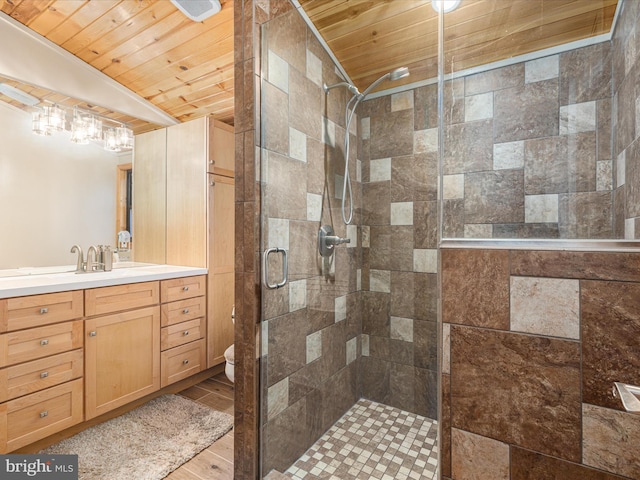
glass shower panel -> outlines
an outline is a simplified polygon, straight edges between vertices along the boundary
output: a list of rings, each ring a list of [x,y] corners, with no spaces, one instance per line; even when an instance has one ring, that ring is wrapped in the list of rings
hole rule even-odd
[[[616,5],[581,2],[581,15],[593,14],[592,22],[583,28],[555,30],[570,10],[564,2],[496,2],[492,0],[462,1],[460,9],[444,15],[444,39],[445,81],[443,95],[443,238],[611,239],[625,237],[624,156],[620,158],[624,144],[613,145],[614,105],[618,104],[618,118],[624,117],[623,111],[636,106],[619,102],[614,78],[617,73],[613,44],[607,35]]]
[[[361,355],[361,316],[359,288],[359,273],[362,260],[357,225],[360,217],[361,189],[357,171],[356,150],[357,143],[356,122],[352,123],[350,161],[354,208],[354,223],[346,227],[341,220],[340,203],[345,166],[343,148],[345,132],[344,110],[347,98],[345,89],[336,89],[326,96],[321,85],[340,82],[335,66],[294,8],[262,25],[261,86],[261,169],[262,199],[261,212],[262,250],[273,249],[265,261],[266,272],[262,290],[261,381],[261,468],[263,477],[273,470],[284,472],[338,419],[359,399],[359,382],[357,371]],[[332,226],[337,236],[350,239],[350,243],[336,246],[334,254],[329,257],[320,257],[317,244],[319,230],[324,225]],[[280,288],[269,288],[266,284],[276,285],[284,278],[282,249],[287,253],[287,283]]]

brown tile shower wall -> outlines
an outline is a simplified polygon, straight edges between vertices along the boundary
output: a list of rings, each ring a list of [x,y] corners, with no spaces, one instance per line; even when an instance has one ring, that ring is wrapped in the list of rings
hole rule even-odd
[[[289,282],[281,289],[263,291],[262,349],[261,357],[263,406],[261,422],[262,436],[261,452],[265,475],[273,469],[284,471],[357,401],[360,395],[358,370],[360,353],[361,312],[357,273],[361,264],[358,230],[361,190],[357,172],[356,151],[356,121],[351,128],[350,174],[353,179],[354,224],[347,227],[343,224],[340,211],[341,179],[344,174],[344,154],[346,89],[334,89],[326,96],[321,85],[340,82],[334,64],[295,9],[263,22],[262,49],[262,176],[263,247],[279,247],[287,250]],[[332,258],[323,258],[318,254],[317,237],[320,225],[332,225],[337,236],[351,238],[351,244],[338,246]],[[275,255],[269,269],[273,274],[272,283],[282,274]]]
[[[610,41],[599,44],[455,79],[445,85],[445,98],[443,180],[444,215],[443,238],[613,238],[613,189],[611,141],[611,76],[612,54]]]
[[[437,194],[437,91],[434,85],[365,101],[359,109],[360,133],[359,157],[362,162],[363,197],[362,210],[362,239],[363,261],[361,274],[363,351],[362,365],[362,395],[369,399],[437,419],[437,227],[438,217]]]
[[[255,150],[260,141],[255,129],[260,120],[256,118],[256,92],[258,61],[254,47],[255,32],[268,13],[251,1],[235,0],[234,5],[234,67],[235,151],[235,303],[236,314],[234,344],[236,357],[234,395],[235,412],[234,427],[234,478],[240,480],[254,480],[259,476],[258,440],[258,403],[259,365],[256,359],[256,334],[260,318],[260,269],[256,260],[259,256],[259,224],[260,184],[256,180],[255,167]]]
[[[599,479],[640,479],[640,463],[636,454],[640,433],[640,416],[625,412],[620,402],[611,394],[614,381],[640,385],[640,358],[637,340],[640,336],[640,253],[457,249],[444,247],[442,254],[443,364],[442,475],[459,480],[474,478],[533,480],[557,478],[568,480]]]

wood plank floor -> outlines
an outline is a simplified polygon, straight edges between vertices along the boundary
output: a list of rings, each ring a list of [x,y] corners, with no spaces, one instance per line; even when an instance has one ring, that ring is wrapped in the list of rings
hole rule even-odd
[[[199,454],[166,477],[165,480],[233,480],[233,444],[234,438],[232,430]],[[221,373],[181,392],[179,394],[215,409],[233,415],[234,411],[233,399],[234,397],[233,384]]]

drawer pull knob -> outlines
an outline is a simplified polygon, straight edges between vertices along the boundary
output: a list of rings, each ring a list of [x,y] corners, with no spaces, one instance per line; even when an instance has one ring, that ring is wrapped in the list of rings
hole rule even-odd
[[[40,343],[41,346],[45,346],[49,344],[49,340],[47,339],[43,339],[45,340],[41,340]]]
[[[189,309],[188,308],[184,308],[186,309],[183,309],[183,314],[187,314],[189,313]]]
[[[40,418],[44,418],[48,416],[48,411],[47,411],[40,412]]]
[[[183,291],[187,291],[189,290],[189,286],[184,286],[183,289]]]
[[[187,330],[188,331],[184,331],[183,334],[185,336],[189,335],[189,331]]]
[[[46,371],[41,373],[40,374],[40,378],[47,378],[49,375],[50,374]]]
[[[98,334],[97,333],[96,331],[91,331],[89,334],[89,336],[94,337]]]
[[[184,359],[182,363],[185,365],[189,364],[189,360],[188,359]]]
[[[40,314],[44,314],[48,313],[48,308],[41,308],[40,310]]]

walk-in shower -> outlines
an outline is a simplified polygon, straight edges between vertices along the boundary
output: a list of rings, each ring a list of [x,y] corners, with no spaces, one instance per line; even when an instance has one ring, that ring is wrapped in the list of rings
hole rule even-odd
[[[373,82],[360,94],[358,88],[347,82],[340,82],[328,86],[323,83],[323,89],[325,94],[329,94],[330,90],[337,87],[346,87],[353,95],[346,105],[345,110],[345,117],[346,131],[349,132],[352,119],[359,104],[381,83],[386,80],[395,81],[409,76],[409,69],[406,67],[400,67],[383,75]],[[344,151],[345,165],[343,189],[341,201],[341,213],[344,224],[349,225],[353,219],[353,197],[351,179],[349,172],[349,154],[350,144],[349,135],[346,133],[344,143]],[[349,205],[348,215],[346,211],[347,192]]]
[[[338,42],[350,51],[329,53],[300,15],[302,7],[276,13],[261,25],[259,182],[257,206],[242,205],[246,239],[260,209],[260,250],[287,250],[289,281],[279,289],[260,289],[260,475],[277,471],[289,478],[421,478],[532,478],[546,470],[567,480],[614,474],[623,478],[640,478],[626,434],[638,435],[636,426],[615,431],[609,425],[635,425],[610,392],[614,381],[640,386],[640,377],[627,377],[619,364],[634,364],[633,347],[624,343],[626,324],[640,330],[637,316],[615,313],[636,311],[640,289],[637,252],[592,252],[590,244],[563,244],[567,239],[640,237],[637,101],[638,50],[634,48],[639,12],[634,1],[624,1],[613,36],[548,48],[556,35],[545,35],[559,20],[541,29],[532,19],[571,18],[567,10],[596,11],[591,27],[613,16],[613,1],[604,8],[591,0],[528,1],[526,16],[514,2],[462,1],[459,9],[434,19],[430,3],[419,6],[423,21],[405,12],[402,17],[429,31],[419,37],[439,49],[418,62],[406,55],[410,46],[381,26],[371,9],[356,19],[344,17]],[[392,44],[385,60],[347,64],[367,44],[372,59],[385,34]],[[349,22],[373,20],[377,36],[369,43],[372,25],[360,26],[359,43],[347,41]],[[256,261],[245,247],[246,295],[252,291]],[[244,142],[246,179],[255,174],[254,166],[252,136]],[[279,278],[279,266],[273,261],[271,285]],[[409,73],[412,84],[391,83]],[[344,69],[365,89],[339,73]],[[318,230],[322,229],[325,241],[318,246]],[[372,93],[388,85],[389,91]]]

